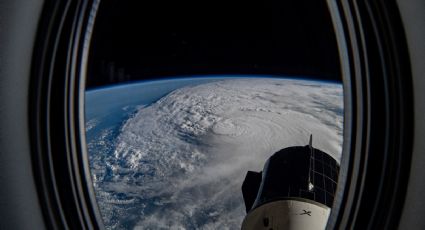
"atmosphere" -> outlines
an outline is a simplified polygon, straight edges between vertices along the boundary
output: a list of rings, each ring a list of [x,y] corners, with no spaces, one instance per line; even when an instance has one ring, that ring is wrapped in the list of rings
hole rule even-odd
[[[317,79],[341,81],[340,67],[335,36],[330,17],[325,1],[292,0],[286,1],[276,0],[256,1],[252,0],[242,1],[207,0],[196,3],[189,1],[128,1],[102,0],[96,18],[90,50],[89,75],[87,82],[87,88],[126,81],[195,75],[218,74],[245,74],[285,76],[307,76]]]

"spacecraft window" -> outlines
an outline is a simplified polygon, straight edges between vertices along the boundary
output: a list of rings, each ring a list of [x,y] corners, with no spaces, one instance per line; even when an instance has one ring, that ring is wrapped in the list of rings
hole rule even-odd
[[[408,54],[407,38],[413,24],[402,21],[396,1],[303,0],[291,1],[214,1],[186,2],[91,0],[74,1],[48,1],[36,7],[19,7],[15,2],[6,9],[5,33],[1,36],[8,57],[4,71],[4,94],[17,96],[4,97],[4,130],[6,141],[3,148],[8,166],[1,170],[8,179],[3,187],[7,221],[4,226],[14,226],[24,207],[41,210],[38,222],[54,229],[152,228],[258,228],[266,217],[270,225],[279,224],[273,216],[262,216],[265,210],[280,217],[282,213],[299,213],[300,224],[322,228],[388,229],[398,225],[401,216],[419,207],[414,196],[417,167],[411,167],[413,160],[414,119],[412,71],[417,56]],[[9,191],[19,191],[37,196],[14,196]],[[292,210],[305,205],[312,209]],[[17,86],[29,90],[16,91]],[[21,164],[28,165],[18,172]],[[323,215],[318,219],[316,209]]]
[[[310,0],[294,1],[245,1],[243,5],[221,1],[203,1],[198,3],[170,2],[166,7],[160,2],[102,0],[98,7],[88,48],[87,70],[84,91],[84,112],[85,140],[92,184],[104,225],[108,228],[162,227],[177,226],[184,228],[224,227],[239,228],[246,214],[241,187],[247,171],[262,171],[268,158],[285,147],[309,145],[309,137],[313,135],[312,146],[325,152],[339,164],[342,152],[344,125],[344,90],[336,36],[326,2]],[[305,182],[306,188],[290,192],[291,196],[319,199],[330,209],[336,188],[338,171],[334,162],[320,154],[305,162],[306,173],[321,184]],[[310,183],[315,187],[309,190]]]

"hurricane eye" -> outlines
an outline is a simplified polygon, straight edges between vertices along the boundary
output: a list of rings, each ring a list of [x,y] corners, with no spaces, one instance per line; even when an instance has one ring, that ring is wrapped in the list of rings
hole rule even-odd
[[[86,140],[93,186],[103,222],[108,229],[160,228],[203,229],[281,229],[291,217],[309,225],[313,216],[318,229],[325,228],[337,188],[344,132],[344,96],[339,54],[331,17],[325,1],[248,1],[241,5],[227,2],[203,1],[195,4],[178,1],[168,3],[139,1],[104,1],[100,3],[90,44],[85,96],[85,116]]]

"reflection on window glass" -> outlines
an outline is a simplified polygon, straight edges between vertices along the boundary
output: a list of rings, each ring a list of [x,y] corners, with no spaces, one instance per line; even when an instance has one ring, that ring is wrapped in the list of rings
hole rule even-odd
[[[336,190],[341,154],[343,130],[343,93],[336,42],[325,1],[246,1],[243,6],[235,3],[204,2],[207,5],[193,5],[180,2],[165,8],[163,3],[147,3],[143,1],[119,1],[103,0],[99,7],[90,48],[85,106],[86,140],[94,189],[105,226],[109,229],[249,229],[286,229],[284,222],[289,219],[300,228],[324,229]]]

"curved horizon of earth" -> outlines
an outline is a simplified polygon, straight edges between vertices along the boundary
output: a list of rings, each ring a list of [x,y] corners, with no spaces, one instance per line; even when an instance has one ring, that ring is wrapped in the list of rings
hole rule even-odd
[[[241,186],[247,171],[261,171],[266,160],[274,153],[285,147],[308,144],[309,135],[313,134],[313,146],[328,153],[339,162],[342,148],[343,116],[343,98],[342,85],[318,81],[277,78],[198,78],[141,83],[107,88],[86,92],[86,136],[93,183],[98,203],[105,225],[109,229],[229,229],[240,228],[245,212]]]

